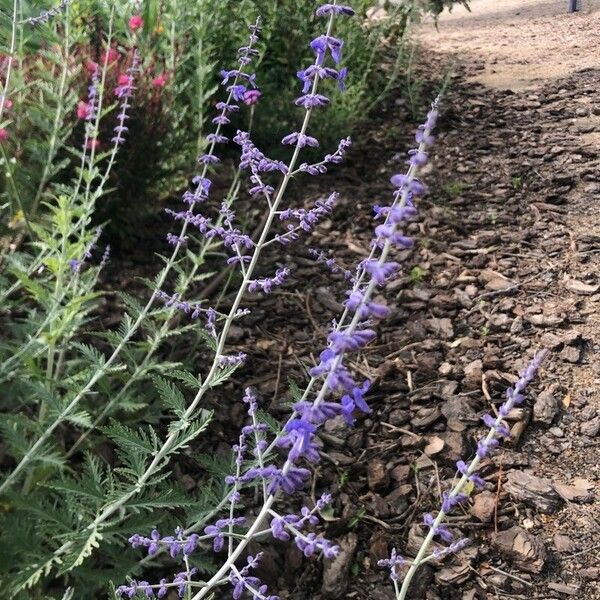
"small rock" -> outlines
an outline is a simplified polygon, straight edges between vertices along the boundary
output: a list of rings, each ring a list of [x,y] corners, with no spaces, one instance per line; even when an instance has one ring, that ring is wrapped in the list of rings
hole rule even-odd
[[[375,491],[385,488],[389,483],[389,475],[384,462],[379,459],[373,459],[368,464],[367,476],[369,488]]]
[[[559,483],[554,483],[554,488],[556,491],[564,500],[572,502],[581,503],[589,502],[593,501],[594,496],[586,487]]]
[[[486,286],[489,290],[496,291],[504,290],[514,285],[514,282],[509,279],[500,273],[497,272],[490,269],[484,269],[480,274],[481,279],[485,282]]]
[[[432,407],[424,407],[418,410],[415,417],[411,419],[411,423],[414,429],[427,429],[441,417],[440,409],[436,406]]]
[[[558,553],[569,552],[573,552],[576,548],[575,543],[567,535],[556,533],[553,538],[554,546]]]
[[[433,456],[437,454],[443,450],[445,443],[440,437],[435,436],[429,439],[428,443],[424,449],[424,453],[429,457]]]
[[[598,580],[600,577],[600,567],[590,567],[579,570],[579,573],[583,578],[591,580]]]
[[[561,505],[561,501],[550,480],[537,477],[526,471],[510,471],[507,475],[507,481],[504,487],[514,499],[521,501],[529,506],[538,510],[544,513],[551,513],[557,511]]]
[[[482,378],[483,372],[483,365],[482,360],[478,359],[468,364],[464,369],[464,383],[466,388],[471,389],[479,389],[481,385]]]
[[[556,592],[572,596],[579,595],[580,587],[576,585],[570,584],[556,583],[550,582],[552,583],[548,583],[548,588]]]
[[[543,334],[540,340],[541,345],[547,348],[551,349],[555,349],[563,344],[561,337],[551,332],[546,332],[548,333]]]
[[[534,315],[527,315],[525,319],[532,324],[537,326],[548,327],[552,327],[561,324],[566,319],[558,315],[532,314]]]
[[[395,409],[390,412],[388,420],[390,424],[396,427],[399,427],[409,422],[411,416],[410,411],[403,409]]]
[[[511,560],[516,567],[524,571],[535,574],[541,572],[545,563],[546,557],[546,550],[542,541],[537,537],[517,526],[511,528],[496,535],[492,540],[492,545],[501,553]]]
[[[426,320],[426,325],[427,329],[437,336],[447,340],[454,338],[454,331],[451,319],[447,318],[431,318]]]
[[[448,586],[448,585],[457,586],[467,581],[470,576],[471,571],[469,563],[464,563],[457,565],[453,565],[443,568],[436,572],[435,577],[436,581],[441,585]]]
[[[465,430],[467,424],[474,424],[478,423],[478,418],[470,403],[469,398],[464,396],[455,396],[450,398],[440,406],[442,414],[446,419],[448,427],[453,431],[460,432]]]
[[[488,491],[484,491],[474,496],[473,504],[470,511],[472,515],[480,521],[485,523],[491,521],[495,512],[496,506],[496,495],[493,493]]]
[[[464,433],[451,431],[440,433],[438,437],[441,438],[445,445],[443,452],[443,459],[453,464],[467,456],[469,456],[471,448],[467,437]]]
[[[577,347],[571,346],[567,346],[563,348],[560,354],[560,358],[570,363],[575,364],[579,362],[581,357],[581,349]]]
[[[369,556],[373,564],[375,564],[380,560],[385,559],[389,557],[387,540],[388,536],[381,530],[377,530],[371,537],[369,543]]]
[[[596,417],[580,425],[580,430],[582,434],[591,437],[595,437],[600,431],[600,417]]]
[[[354,533],[350,533],[339,541],[339,546],[340,550],[337,556],[332,560],[324,561],[322,590],[324,597],[334,599],[343,597],[348,585],[348,574],[354,558],[358,542],[358,536]]]
[[[399,482],[403,483],[407,481],[409,477],[411,469],[410,465],[398,465],[392,469],[391,474],[392,479]]]
[[[550,389],[542,391],[538,396],[534,405],[533,411],[534,415],[534,421],[548,425],[552,422],[559,410],[559,401],[556,392],[556,386],[552,386]]]

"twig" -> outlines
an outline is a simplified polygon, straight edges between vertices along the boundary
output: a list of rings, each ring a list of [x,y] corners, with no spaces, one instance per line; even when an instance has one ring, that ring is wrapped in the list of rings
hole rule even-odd
[[[520,582],[529,587],[533,587],[534,584],[528,581],[510,573],[497,568],[490,565],[488,565],[489,568],[494,571],[498,573],[506,576]]]

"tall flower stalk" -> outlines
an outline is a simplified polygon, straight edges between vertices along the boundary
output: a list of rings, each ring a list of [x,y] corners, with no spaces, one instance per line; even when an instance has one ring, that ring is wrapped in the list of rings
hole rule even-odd
[[[441,508],[435,518],[428,514],[424,518],[424,523],[428,526],[429,530],[400,585],[401,576],[398,569],[409,562],[399,556],[394,549],[390,558],[378,562],[380,566],[388,568],[396,593],[397,600],[406,600],[412,580],[420,566],[431,560],[440,558],[459,551],[468,543],[468,539],[453,540],[453,536],[445,526],[444,522],[451,511],[457,506],[467,501],[470,493],[468,487],[482,489],[486,484],[477,473],[480,462],[495,448],[499,445],[499,439],[510,437],[510,432],[504,420],[513,409],[524,401],[524,391],[533,380],[547,354],[546,349],[538,352],[530,363],[521,373],[515,385],[506,391],[506,400],[499,408],[496,415],[486,414],[482,419],[489,428],[487,435],[478,441],[476,455],[468,464],[461,460],[457,461],[457,469],[461,476],[450,492],[444,492]],[[436,535],[450,544],[446,548],[428,553]]]
[[[314,439],[319,426],[328,419],[340,414],[352,425],[355,411],[370,412],[364,398],[370,383],[356,385],[342,361],[346,353],[360,348],[374,337],[374,332],[366,328],[371,320],[386,317],[390,310],[372,300],[373,292],[395,273],[399,265],[387,261],[392,248],[407,248],[413,243],[399,231],[401,224],[415,214],[414,199],[424,191],[424,186],[416,177],[418,168],[427,162],[427,148],[433,141],[432,132],[437,116],[437,99],[425,124],[417,133],[418,148],[409,155],[410,166],[407,174],[391,177],[396,190],[391,206],[376,208],[376,215],[384,221],[376,227],[371,255],[360,264],[348,297],[345,314],[354,313],[353,319],[345,326],[343,318],[329,335],[330,345],[321,355],[321,363],[310,370],[313,377],[301,401],[296,403],[292,417],[268,445],[266,438],[266,427],[256,421],[256,399],[248,389],[243,400],[250,406],[248,413],[252,420],[251,424],[243,428],[239,442],[234,447],[236,472],[225,479],[232,487],[228,495],[230,502],[228,517],[204,529],[205,534],[213,536],[215,550],[219,551],[227,540],[227,557],[212,578],[205,582],[193,582],[191,572],[185,576],[189,588],[198,588],[192,599],[198,600],[210,594],[214,588],[228,582],[234,585],[234,597],[244,589],[253,593],[257,588],[260,593],[257,598],[269,597],[255,578],[236,569],[237,561],[244,555],[251,540],[269,531],[279,539],[294,539],[297,546],[308,556],[320,551],[327,557],[335,556],[338,547],[312,533],[302,533],[304,518],[314,522],[315,515],[308,509],[302,509],[303,517],[283,516],[275,510],[275,503],[282,493],[292,494],[303,487],[311,472],[299,464],[304,460],[318,462],[319,452]],[[240,486],[257,481],[263,496],[259,511],[249,529],[241,534],[234,531],[234,527],[244,524],[234,516],[234,505],[240,501]],[[263,184],[253,166],[263,160],[245,136],[241,136],[243,158],[252,170],[254,183],[260,188]],[[242,468],[248,437],[251,433],[255,436],[254,459],[249,466]],[[285,460],[280,468],[273,463],[274,448],[287,448]],[[313,46],[320,50],[323,40],[336,51],[340,48],[329,36],[317,38]],[[119,589],[122,595],[141,588],[147,582],[134,582]],[[313,402],[307,400],[311,388],[318,379],[323,383]],[[309,140],[304,131],[284,137],[284,144],[290,137],[305,143]],[[322,8],[332,15],[341,10],[350,11],[349,7],[326,5]],[[331,392],[339,392],[343,395],[339,403],[329,400]],[[283,211],[283,219],[292,217],[294,212]],[[154,531],[152,538],[159,545],[160,535]],[[325,503],[319,503],[315,510],[321,510]],[[303,212],[295,217],[307,218]],[[272,527],[265,530],[269,519]],[[301,170],[308,171],[309,165]]]

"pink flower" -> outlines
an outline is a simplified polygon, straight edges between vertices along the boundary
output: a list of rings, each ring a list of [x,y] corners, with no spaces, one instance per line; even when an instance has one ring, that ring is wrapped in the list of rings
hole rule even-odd
[[[161,88],[165,87],[165,86],[168,81],[168,75],[165,73],[163,73],[152,79],[152,84],[154,87]]]
[[[129,20],[129,26],[131,31],[134,32],[143,27],[144,22],[141,16],[139,15],[133,15]]]
[[[13,101],[7,98],[4,102],[4,108],[8,110],[10,110],[13,106]]]
[[[116,61],[120,58],[120,54],[114,48],[110,48],[108,52],[104,52],[101,56],[100,60],[102,64],[108,63],[108,64],[112,63]],[[89,66],[90,64],[96,65],[96,63],[89,62]]]
[[[100,146],[100,141],[97,139],[90,139],[87,141],[86,148],[89,149],[98,149]]]
[[[120,74],[118,80],[118,85],[120,86],[124,86],[129,85],[130,81],[130,76],[126,74]]]
[[[8,139],[9,135],[8,131],[4,128],[0,128],[0,142],[2,142]]]
[[[86,119],[89,115],[91,106],[86,102],[82,100],[78,102],[77,109],[77,118],[80,119]]]
[[[247,105],[253,105],[257,103],[260,98],[262,94],[259,90],[249,90],[244,93],[243,98],[243,102]]]

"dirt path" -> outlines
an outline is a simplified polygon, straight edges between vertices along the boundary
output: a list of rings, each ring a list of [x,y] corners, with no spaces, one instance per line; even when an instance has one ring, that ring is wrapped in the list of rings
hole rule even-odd
[[[452,14],[445,13],[440,19],[437,31],[430,25],[422,29],[425,44],[436,51],[447,54],[458,53],[460,59],[472,63],[476,68],[471,79],[491,87],[516,90],[532,89],[544,84],[554,78],[564,77],[584,68],[600,68],[600,0],[581,0],[582,11],[567,15],[567,0],[472,0],[470,13],[461,6],[454,8]]]

